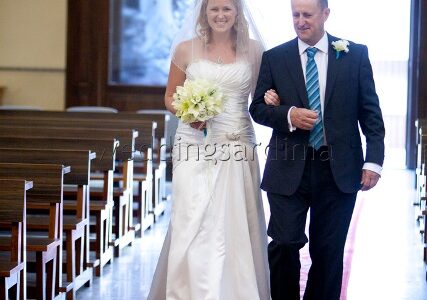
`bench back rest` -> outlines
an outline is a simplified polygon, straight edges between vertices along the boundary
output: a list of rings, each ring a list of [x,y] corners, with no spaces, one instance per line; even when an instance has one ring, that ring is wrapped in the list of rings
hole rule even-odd
[[[32,203],[61,203],[63,198],[63,175],[70,172],[70,168],[62,165],[48,164],[9,163],[0,163],[0,179],[18,179],[32,181],[33,183],[33,188],[27,192],[27,200],[28,204]]]
[[[55,164],[60,164],[70,166],[72,172],[65,174],[64,179],[64,184],[83,185],[88,185],[90,176],[90,161],[96,157],[96,153],[86,150],[58,150],[42,149],[0,148],[0,163],[18,163]]]
[[[50,137],[52,138],[24,137],[0,137],[0,148],[42,149],[46,149],[53,150],[51,149],[72,150],[83,150],[96,152],[96,157],[92,162],[91,171],[105,172],[110,170],[114,170],[115,166],[115,151],[120,143],[114,139],[91,139]]]
[[[21,179],[0,179],[0,219],[2,223],[8,223],[23,222],[25,217],[26,199],[26,193],[32,186],[32,182]]]

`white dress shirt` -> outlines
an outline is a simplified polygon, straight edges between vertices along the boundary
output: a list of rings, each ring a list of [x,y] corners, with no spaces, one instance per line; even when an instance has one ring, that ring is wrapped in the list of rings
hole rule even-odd
[[[329,43],[326,31],[323,36],[314,47],[318,49],[318,50],[314,57],[318,72],[319,86],[320,97],[322,118],[323,121],[324,110],[325,96],[326,84],[328,61],[328,55]],[[312,47],[304,42],[298,38],[298,45],[300,58],[304,77],[306,81],[306,71],[307,57],[306,48]],[[381,175],[382,167],[378,164],[366,162],[362,168],[365,169],[370,170],[380,175]],[[296,131],[296,127],[292,125],[290,117],[291,110],[296,107],[294,106],[289,109],[287,117],[288,124],[290,132]],[[324,144],[327,145],[327,138],[324,130]]]

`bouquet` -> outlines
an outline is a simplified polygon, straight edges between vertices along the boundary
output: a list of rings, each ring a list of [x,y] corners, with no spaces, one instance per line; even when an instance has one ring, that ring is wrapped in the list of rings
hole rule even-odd
[[[204,79],[199,79],[191,80],[187,79],[182,86],[178,86],[173,96],[173,100],[172,104],[176,111],[176,115],[183,123],[190,123],[198,121],[204,122],[214,117],[223,111],[223,100],[224,96],[216,84]]]

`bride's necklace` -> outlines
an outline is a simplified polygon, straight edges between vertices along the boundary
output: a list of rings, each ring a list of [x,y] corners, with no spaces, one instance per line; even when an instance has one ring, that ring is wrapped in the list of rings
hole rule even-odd
[[[233,51],[231,47],[228,49],[229,48],[227,44],[216,45],[210,44],[207,47],[208,56],[212,57],[212,61],[216,62],[217,64],[222,65],[227,61],[227,57],[231,55],[230,51]],[[209,52],[211,52],[210,54],[209,56]]]

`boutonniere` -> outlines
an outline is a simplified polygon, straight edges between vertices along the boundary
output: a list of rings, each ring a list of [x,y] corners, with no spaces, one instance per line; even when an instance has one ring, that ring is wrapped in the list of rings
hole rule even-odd
[[[333,47],[336,52],[336,59],[338,59],[340,57],[342,52],[348,53],[349,51],[349,47],[348,49],[349,43],[347,40],[336,40],[338,41],[334,41],[331,43]]]

